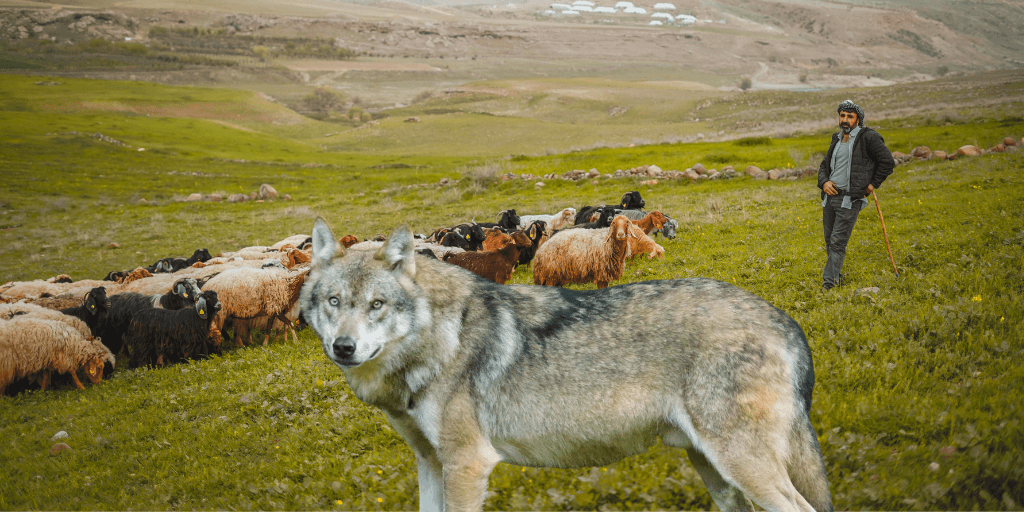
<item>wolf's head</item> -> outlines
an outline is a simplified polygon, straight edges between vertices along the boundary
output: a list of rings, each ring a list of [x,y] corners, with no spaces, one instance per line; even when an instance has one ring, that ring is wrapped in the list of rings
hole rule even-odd
[[[310,273],[301,291],[300,303],[303,316],[319,337],[327,357],[343,370],[357,367],[369,361],[384,357],[420,324],[417,313],[416,265],[412,232],[405,225],[397,228],[378,251],[345,251],[324,220],[318,217],[313,229],[312,263]]]

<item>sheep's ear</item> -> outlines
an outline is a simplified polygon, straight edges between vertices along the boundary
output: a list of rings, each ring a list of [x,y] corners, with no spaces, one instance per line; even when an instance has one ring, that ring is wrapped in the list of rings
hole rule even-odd
[[[393,273],[400,279],[404,277],[411,279],[415,277],[416,271],[416,264],[414,256],[414,241],[411,229],[405,224],[395,229],[384,244],[376,254],[376,259],[384,261]]]
[[[86,304],[88,312],[92,315],[95,315],[97,312],[97,301],[94,295],[90,293],[87,296],[85,304]]]
[[[312,266],[317,267],[329,264],[334,257],[344,255],[345,251],[336,238],[330,228],[322,217],[318,217],[314,224],[312,235]]]

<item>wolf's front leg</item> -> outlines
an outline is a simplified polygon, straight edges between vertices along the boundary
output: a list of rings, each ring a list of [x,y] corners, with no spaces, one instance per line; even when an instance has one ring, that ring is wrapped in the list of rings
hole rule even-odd
[[[444,494],[443,471],[441,464],[433,453],[427,456],[422,456],[417,453],[416,457],[417,463],[419,490],[419,512],[444,512]]]
[[[444,464],[444,496],[446,512],[478,512],[482,510],[487,488],[490,473],[500,460],[500,456],[489,446],[490,450],[468,450],[458,454]]]

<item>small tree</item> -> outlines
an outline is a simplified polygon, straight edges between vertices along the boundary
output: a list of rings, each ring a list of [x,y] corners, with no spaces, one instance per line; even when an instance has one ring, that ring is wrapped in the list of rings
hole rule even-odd
[[[318,112],[327,113],[338,110],[344,103],[342,94],[326,88],[317,88],[310,94],[303,98],[302,103],[308,110]]]
[[[752,86],[752,80],[749,78],[744,77],[741,81],[740,80],[739,86],[741,90],[745,91],[751,88]]]
[[[271,53],[269,48],[265,46],[258,45],[251,48],[252,52],[262,61],[266,61],[270,57],[270,53]]]
[[[352,107],[348,112],[349,118],[353,120],[360,120],[363,113],[362,109],[358,107]]]
[[[808,75],[806,73],[802,73],[801,75],[800,73],[799,79],[801,83],[806,83],[808,79]]]
[[[940,65],[937,69],[936,75],[940,77],[944,76],[949,73],[949,68],[945,65]]]

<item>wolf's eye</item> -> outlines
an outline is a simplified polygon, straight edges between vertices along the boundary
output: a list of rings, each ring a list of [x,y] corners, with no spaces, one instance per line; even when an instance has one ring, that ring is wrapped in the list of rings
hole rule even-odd
[[[340,303],[339,299],[335,297],[331,297],[328,302],[332,306],[337,307]]]
[[[379,309],[383,306],[383,302],[380,300],[375,300],[371,305],[372,309]]]

